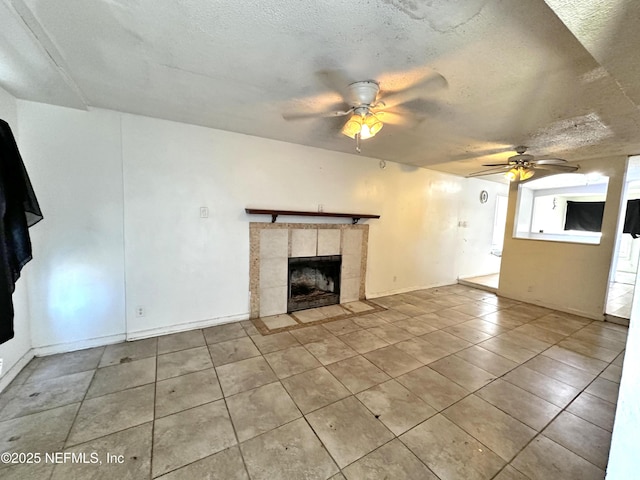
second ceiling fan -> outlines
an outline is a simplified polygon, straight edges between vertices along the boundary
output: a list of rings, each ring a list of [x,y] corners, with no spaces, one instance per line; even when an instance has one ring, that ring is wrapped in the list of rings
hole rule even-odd
[[[493,167],[488,169],[470,174],[468,177],[474,177],[504,173],[506,178],[510,181],[520,181],[529,179],[535,174],[537,170],[556,173],[570,173],[578,170],[579,166],[569,165],[566,160],[557,158],[547,158],[537,159],[532,155],[526,153],[527,147],[523,146],[519,146],[515,148],[517,154],[508,158],[507,163],[501,163],[483,164],[484,167]]]

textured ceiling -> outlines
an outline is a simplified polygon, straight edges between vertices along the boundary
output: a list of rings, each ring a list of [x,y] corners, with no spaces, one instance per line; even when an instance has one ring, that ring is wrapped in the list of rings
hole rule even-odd
[[[282,114],[330,111],[345,108],[335,83],[374,79],[380,82],[382,93],[406,89],[437,72],[447,78],[448,88],[423,87],[420,97],[402,106],[412,116],[387,116],[385,127],[376,137],[363,142],[362,155],[466,175],[479,169],[481,164],[506,159],[515,145],[529,145],[529,153],[562,157],[572,161],[608,155],[640,153],[640,70],[639,39],[640,2],[633,0],[503,0],[364,0],[315,2],[295,0],[232,1],[186,0],[163,2],[148,0],[0,0],[0,86],[19,98],[78,108],[99,107],[196,124],[344,152],[354,152],[354,141],[338,133],[345,118],[315,118],[285,122]]]

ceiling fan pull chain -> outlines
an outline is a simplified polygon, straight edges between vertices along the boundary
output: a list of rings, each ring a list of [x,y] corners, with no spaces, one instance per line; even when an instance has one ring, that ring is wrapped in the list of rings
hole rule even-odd
[[[360,133],[356,133],[355,137],[356,143],[356,151],[357,153],[361,153],[361,149],[360,144],[361,137]]]

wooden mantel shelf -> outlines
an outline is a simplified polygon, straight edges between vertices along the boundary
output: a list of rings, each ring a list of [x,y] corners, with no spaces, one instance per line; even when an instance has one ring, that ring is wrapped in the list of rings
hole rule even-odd
[[[274,223],[279,215],[298,216],[321,217],[342,217],[351,218],[354,225],[361,219],[379,219],[380,215],[353,213],[336,213],[324,212],[302,211],[279,210],[267,209],[244,208],[247,214],[264,214],[272,216],[272,223]]]

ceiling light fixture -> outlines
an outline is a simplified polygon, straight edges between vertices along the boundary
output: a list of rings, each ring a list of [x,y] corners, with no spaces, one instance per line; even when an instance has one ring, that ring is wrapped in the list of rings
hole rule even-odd
[[[512,168],[505,174],[505,178],[510,182],[517,181],[521,181],[526,180],[530,178],[535,174],[534,170],[525,166],[521,165],[517,165]]]
[[[360,140],[368,139],[376,135],[381,130],[384,125],[370,110],[368,106],[355,108],[352,115],[342,128],[342,133],[347,136],[356,140],[356,151],[360,154]]]

